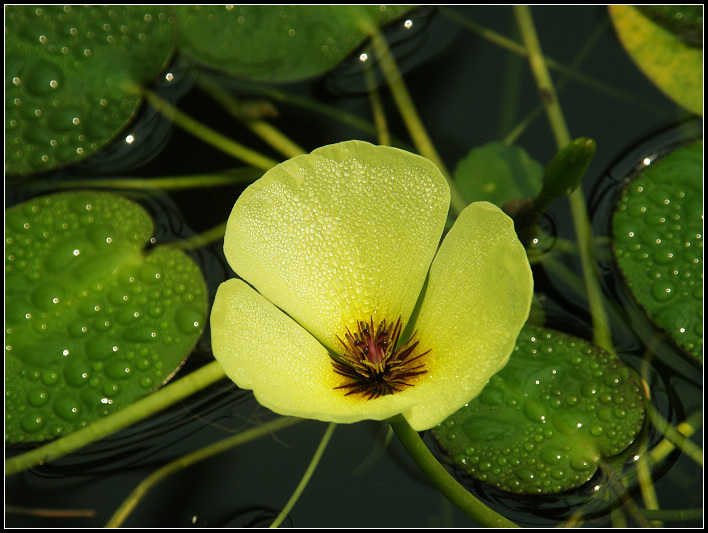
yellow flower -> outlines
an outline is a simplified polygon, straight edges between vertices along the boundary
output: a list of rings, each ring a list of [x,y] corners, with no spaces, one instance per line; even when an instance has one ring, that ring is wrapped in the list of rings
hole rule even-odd
[[[211,316],[213,352],[229,377],[241,388],[252,389],[258,402],[279,414],[344,423],[370,419],[383,420],[401,413],[418,432],[434,426],[479,394],[489,378],[506,364],[517,336],[528,315],[534,287],[524,248],[516,237],[512,221],[498,208],[486,202],[472,203],[460,215],[438,249],[449,208],[449,187],[438,169],[427,159],[398,149],[351,141],[320,148],[277,165],[244,191],[236,203],[227,224],[224,249],[229,264],[243,280],[231,279],[219,286]]]

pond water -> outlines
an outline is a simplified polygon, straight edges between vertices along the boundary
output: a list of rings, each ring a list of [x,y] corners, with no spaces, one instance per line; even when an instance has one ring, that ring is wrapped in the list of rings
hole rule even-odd
[[[573,63],[587,44],[587,54],[574,68],[602,84],[600,88],[571,80],[559,90],[560,102],[572,137],[589,137],[597,141],[597,151],[583,184],[598,235],[607,227],[608,201],[623,173],[656,144],[683,136],[686,129],[676,124],[695,124],[643,76],[618,43],[603,6],[534,7],[532,11],[545,55],[567,66]],[[6,512],[7,527],[93,527],[103,525],[131,490],[156,468],[181,455],[274,417],[254,401],[252,395],[225,381],[161,414],[59,461],[6,478],[7,506],[90,511],[90,516],[45,517]],[[416,106],[446,165],[452,170],[471,148],[503,137],[540,102],[526,62],[460,25],[441,10],[425,9],[413,18],[416,32],[394,47]],[[366,422],[338,426],[313,478],[285,523],[296,527],[467,527],[476,525],[430,486],[384,423]],[[123,525],[131,527],[232,527],[267,526],[295,489],[327,427],[323,422],[303,422],[222,454],[172,476],[147,495]],[[237,166],[233,160],[146,111],[135,124],[152,132],[146,144],[127,147],[122,143],[50,178],[58,180],[106,176],[155,177],[209,172]],[[157,243],[202,232],[225,220],[243,186],[198,188],[151,199],[146,205],[157,213]],[[667,347],[649,369],[653,405],[674,424],[702,408],[702,369],[684,360],[677,351]],[[481,500],[521,525],[552,525],[570,516],[595,484],[558,497],[515,497],[460,477]],[[370,120],[368,99],[354,64],[348,64],[317,80],[279,86],[279,90],[314,99],[337,110]],[[307,111],[286,102],[276,102],[280,116],[273,123],[307,150],[354,138],[375,142],[373,137],[331,118],[312,118]],[[670,454],[653,474],[661,509],[686,509],[703,507],[702,469],[682,454]],[[549,321],[570,333],[590,339],[590,322],[586,302],[561,280],[539,266],[534,269],[537,294],[545,297]],[[196,119],[272,157],[277,157],[191,84],[185,71],[170,96],[179,97],[178,106]],[[618,348],[629,365],[639,370],[651,331],[625,295],[617,294],[611,262],[601,264],[608,293],[623,306],[629,318],[614,331]],[[540,113],[515,142],[544,166],[557,150],[544,114]],[[515,33],[511,7],[452,7],[453,12],[506,36]],[[204,270],[212,299],[219,283],[232,276],[217,242],[193,254]],[[567,202],[555,202],[542,224],[558,237],[574,240]],[[212,359],[207,331],[181,372],[187,373]],[[398,139],[408,138],[391,97],[381,91],[392,132]],[[611,526],[607,505],[599,504],[590,525]],[[27,195],[8,187],[5,200],[12,205]],[[700,526],[701,518],[676,523],[680,526]],[[654,430],[647,439],[654,445],[661,436]],[[568,266],[580,273],[579,262],[569,259]],[[8,447],[8,457],[25,448]],[[693,440],[702,447],[701,431]],[[629,496],[642,501],[634,489]]]

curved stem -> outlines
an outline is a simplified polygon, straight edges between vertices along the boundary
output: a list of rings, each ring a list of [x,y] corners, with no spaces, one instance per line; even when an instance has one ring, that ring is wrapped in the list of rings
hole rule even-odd
[[[418,466],[438,489],[454,504],[479,524],[489,527],[519,527],[503,516],[494,511],[475,498],[470,492],[463,488],[439,462],[429,450],[416,431],[415,432],[401,414],[388,420],[392,428]]]
[[[599,284],[599,278],[592,240],[592,233],[586,208],[582,188],[578,187],[569,197],[573,222],[579,246],[579,252],[593,324],[594,343],[614,353],[609,322],[601,298],[602,293]],[[550,75],[546,66],[529,7],[516,5],[514,10],[522,38],[528,50],[530,64],[537,83],[539,94],[542,100],[559,150],[570,143],[571,139]]]
[[[337,425],[336,423],[330,423],[327,428],[314,455],[309,465],[300,482],[285,506],[280,513],[269,527],[272,528],[277,528],[287,516],[292,509],[307,485],[319,462],[324,452]]]
[[[175,248],[183,250],[194,250],[215,242],[219,241],[224,238],[227,223],[223,222],[197,235],[168,244]]]
[[[125,520],[149,491],[169,476],[196,463],[204,460],[232,448],[246,443],[302,421],[303,419],[287,417],[281,417],[248,430],[229,437],[210,445],[183,456],[165,465],[146,478],[136,487],[108,521],[105,527],[120,527]]]
[[[269,123],[258,118],[251,118],[243,111],[244,105],[240,101],[231,94],[226,91],[207,77],[201,76],[198,81],[198,85],[216,101],[222,105],[233,117],[239,120],[254,133],[287,158],[291,158],[306,152],[304,149]]]
[[[689,438],[702,423],[703,411],[699,410],[675,427],[665,420],[651,404],[647,404],[647,414],[653,425],[663,434],[664,438],[650,453],[650,458],[652,465],[660,462],[665,456],[676,448],[678,448],[690,458],[699,466],[703,467],[703,451],[700,446],[691,441]]]
[[[240,144],[193,119],[164,100],[149,90],[140,88],[140,92],[155,109],[181,128],[214,147],[248,164],[264,170],[268,170],[279,163],[278,162]]]
[[[216,360],[201,368],[169,384],[146,397],[84,428],[36,449],[5,461],[5,476],[9,475],[59,458],[143,419],[201,390],[225,377],[223,370]]]
[[[629,104],[644,109],[662,119],[668,118],[667,113],[656,106],[649,104],[642,99],[638,99],[630,92],[617,89],[581,72],[576,70],[577,66],[575,61],[567,66],[549,57],[544,56],[545,63],[551,69],[564,74],[565,78],[571,79],[592,89]],[[525,47],[514,40],[504,36],[456,12],[449,7],[437,6],[440,13],[483,38],[487,41],[519,56],[528,57],[528,51]],[[609,26],[609,21],[606,17],[601,23],[596,34],[586,42],[586,47],[592,43],[595,38]]]

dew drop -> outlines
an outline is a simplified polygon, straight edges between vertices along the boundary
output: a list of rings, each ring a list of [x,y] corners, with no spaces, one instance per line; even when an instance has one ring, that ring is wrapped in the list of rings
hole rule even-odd
[[[37,61],[30,66],[24,77],[24,85],[29,92],[37,96],[45,96],[57,89],[62,83],[62,77],[60,72],[57,68],[45,61]]]
[[[81,404],[79,400],[69,395],[63,395],[54,400],[52,407],[56,415],[68,422],[73,422],[81,415]]]
[[[31,413],[24,416],[20,424],[23,431],[30,433],[34,433],[40,431],[44,426],[47,420],[38,413]]]
[[[27,394],[27,403],[34,407],[40,407],[46,404],[49,400],[49,394],[46,390],[40,389],[34,389]]]

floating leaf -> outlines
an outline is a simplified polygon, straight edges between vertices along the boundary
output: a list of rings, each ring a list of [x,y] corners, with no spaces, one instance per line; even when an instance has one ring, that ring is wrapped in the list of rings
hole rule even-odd
[[[464,158],[460,160],[454,172],[455,182],[463,196],[468,202],[483,201],[488,201],[500,207],[510,200],[518,198],[535,197],[541,189],[543,172],[543,167],[528,155],[524,149],[517,146],[508,146],[500,142],[491,142],[473,149]]]
[[[294,81],[322,74],[336,65],[358,47],[367,36],[366,28],[384,25],[411,8],[405,6],[305,5],[284,6],[280,5],[208,6],[175,6],[180,50],[199,61],[232,74],[262,81]]]
[[[6,246],[5,339],[6,441],[14,442],[46,440],[72,432],[143,397],[170,377],[194,346],[202,330],[206,314],[206,285],[199,269],[182,251],[162,245],[147,253],[142,250],[152,235],[153,223],[146,211],[134,202],[110,193],[74,192],[39,197],[6,209]]]
[[[685,42],[694,46],[702,46],[703,40],[703,5],[638,5],[637,8],[640,12],[664,28],[670,31]]]
[[[633,295],[654,323],[665,331],[685,351],[702,361],[703,312],[702,247],[703,219],[703,141],[680,148],[652,162],[641,174],[626,187],[619,200],[613,218],[614,249],[617,262]]]
[[[643,397],[630,371],[614,356],[582,340],[549,330],[526,326],[522,330],[507,366],[490,379],[480,395],[433,430],[433,435],[459,466],[474,477],[508,492],[529,494],[556,493],[580,486],[592,477],[601,461],[620,453],[632,443],[643,425],[644,415]]]
[[[611,17],[621,42],[634,61],[646,76],[661,90],[678,104],[699,115],[703,115],[703,49],[687,43],[680,37],[644,15],[635,7],[623,5],[614,5],[609,7]]]
[[[174,27],[169,21],[169,8],[150,6],[42,6],[12,5],[5,8],[6,138],[6,171],[15,174],[27,174],[44,171],[82,159],[112,140],[135,114],[140,98],[131,87],[154,78],[165,64],[171,52],[174,38]]]

